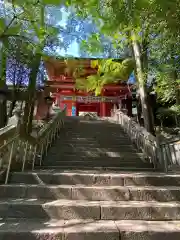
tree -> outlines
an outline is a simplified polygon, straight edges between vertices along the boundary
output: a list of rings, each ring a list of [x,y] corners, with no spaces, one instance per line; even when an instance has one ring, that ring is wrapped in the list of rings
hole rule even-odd
[[[151,44],[153,38],[160,38],[164,30],[166,30],[173,35],[174,41],[179,34],[175,34],[175,27],[179,29],[179,11],[174,9],[179,9],[179,2],[176,0],[170,2],[166,2],[159,0],[149,1],[145,0],[109,1],[100,1],[96,0],[90,1],[82,1],[74,0],[67,3],[74,4],[77,13],[86,18],[89,14],[99,27],[99,32],[111,37],[115,45],[122,48],[128,44],[129,48],[131,48],[135,60],[136,66],[135,72],[137,77],[142,109],[143,113],[145,126],[148,131],[154,133],[152,110],[149,101],[147,89],[147,84],[149,68],[149,51],[152,46]],[[98,41],[98,37],[96,35],[96,41]]]
[[[20,37],[19,33],[22,26],[20,21],[17,19],[21,16],[22,12],[18,11],[17,13],[13,7],[10,7],[9,3],[4,3],[3,7],[2,5],[4,11],[2,13],[0,17],[0,33],[1,53],[2,53],[1,60],[1,76],[0,83],[1,87],[6,84],[6,75],[9,47],[9,37],[13,36],[18,38]],[[6,99],[0,103],[1,116],[0,127],[1,128],[5,126],[7,122],[7,112]]]
[[[8,116],[12,118],[14,107],[15,109],[16,104],[17,94],[19,94],[19,91],[22,86],[24,87],[27,86],[28,82],[29,68],[30,59],[32,55],[32,53],[28,48],[28,47],[27,43],[19,39],[17,39],[13,37],[14,38],[9,38],[8,60],[7,64],[7,68],[6,73],[7,71],[6,77],[8,85],[10,82],[12,85],[12,89],[13,97],[9,110]]]
[[[24,123],[24,127],[23,131],[28,134],[31,130],[35,97],[36,80],[38,75],[39,69],[41,62],[41,58],[43,54],[44,47],[48,45],[56,34],[57,33],[56,29],[49,25],[46,21],[45,9],[46,5],[43,1],[38,1],[36,2],[32,1],[28,1],[23,4],[19,5],[20,1],[16,0],[11,3],[4,4],[5,12],[8,12],[8,16],[5,14],[2,18],[2,23],[0,27],[0,40],[3,44],[4,47],[9,40],[9,38],[13,37],[17,39],[23,40],[23,45],[25,42],[25,48],[23,54],[27,57],[29,61],[26,65],[27,69],[30,69],[29,78],[28,90],[28,94],[24,112],[24,117],[23,121]],[[6,24],[8,20],[9,24]],[[20,59],[15,59],[18,61]],[[8,51],[8,47],[6,50]]]
[[[141,100],[145,126],[148,131],[154,133],[152,113],[151,107],[148,103],[148,98],[146,89],[147,73],[147,63],[148,65],[147,56],[147,49],[150,31],[150,25],[154,24],[153,15],[154,7],[151,1],[142,0],[132,1],[134,0],[122,1],[106,1],[101,2],[97,0],[88,2],[84,1],[80,2],[76,0],[72,1],[73,2],[77,11],[83,15],[91,15],[94,20],[99,23],[101,22],[99,29],[99,31],[107,35],[112,37],[117,45],[127,44],[132,47],[133,55],[135,60],[136,66],[136,73],[138,81],[140,96]]]
[[[80,76],[76,76],[79,77],[76,82],[77,88],[82,89],[84,89],[89,92],[95,92],[96,95],[100,95],[102,88],[105,84],[113,83],[117,83],[123,81],[127,81],[135,66],[133,59],[128,59],[123,60],[123,58],[120,63],[118,59],[106,59],[92,60],[91,63],[92,67],[98,69],[97,74],[93,75],[91,75],[85,80],[84,78],[80,78]],[[78,75],[80,75],[79,72]]]
[[[156,75],[156,84],[155,89],[158,99],[158,100],[163,107],[158,111],[162,111],[160,115],[158,112],[158,116],[165,114],[165,117],[167,117],[168,112],[171,117],[173,113],[178,124],[179,119],[180,93],[179,83],[180,63],[180,43],[180,33],[179,29],[180,25],[180,14],[178,10],[180,6],[177,0],[168,3],[164,2],[156,1],[159,7],[156,15],[158,19],[160,17],[161,25],[160,31],[156,35],[152,36],[151,42],[150,55],[151,61],[150,66],[153,71]]]
[[[1,65],[0,82],[0,89],[2,90],[6,90],[6,73],[7,57],[7,53],[3,45],[2,44],[1,51]],[[7,106],[7,100],[5,96],[2,96],[2,97],[0,101],[0,128],[4,128],[2,127],[6,126],[7,122],[7,109],[6,104]]]

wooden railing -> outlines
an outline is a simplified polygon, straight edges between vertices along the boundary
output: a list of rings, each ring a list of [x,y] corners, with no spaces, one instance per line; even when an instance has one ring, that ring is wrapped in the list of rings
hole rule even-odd
[[[139,126],[139,124],[134,121],[129,117],[122,112],[118,110],[113,110],[111,114],[111,120],[121,125],[123,129],[127,134],[132,142],[137,148],[139,150],[144,153],[144,157],[148,159],[151,163],[153,163],[154,168],[158,168],[162,169],[166,172],[174,165],[179,165],[180,167],[180,141],[176,141],[167,143],[163,142],[163,143],[159,142],[159,139],[148,132],[146,131],[144,127]]]
[[[0,134],[0,170],[5,169],[6,171],[5,183],[7,183],[9,178],[9,174],[11,169],[14,164],[19,168],[20,167],[23,172],[28,164],[33,171],[35,164],[42,166],[42,161],[44,156],[47,155],[48,149],[52,144],[55,139],[57,138],[64,123],[65,109],[62,111],[55,115],[39,132],[36,137],[32,136],[26,137],[22,137],[18,130],[16,132],[14,127],[13,130],[14,132],[11,133],[11,137],[7,138],[7,140],[3,140],[3,138]]]

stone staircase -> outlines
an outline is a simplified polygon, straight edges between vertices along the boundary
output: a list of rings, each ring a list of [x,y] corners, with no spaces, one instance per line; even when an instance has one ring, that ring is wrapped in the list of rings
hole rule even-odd
[[[49,155],[45,161],[44,168],[63,169],[80,169],[87,170],[91,169],[118,170],[126,169],[135,170],[142,169],[147,170],[152,169],[153,165],[143,160],[143,154],[136,151],[136,150],[122,130],[118,125],[104,121],[96,120],[91,120],[89,121],[82,118],[71,117],[66,119],[66,127],[61,135],[61,137],[56,143],[50,150]]]
[[[110,123],[98,121],[84,121],[77,118],[67,118],[65,127],[60,137],[52,147],[42,167],[32,172],[15,172],[11,174],[10,180],[8,185],[0,185],[0,240],[101,240],[155,240],[160,239],[167,240],[171,239],[176,240],[180,240],[180,175],[170,174],[164,174],[159,172],[155,172],[152,165],[146,162],[143,158],[142,154],[136,152],[135,148],[131,145],[128,139],[118,125]]]

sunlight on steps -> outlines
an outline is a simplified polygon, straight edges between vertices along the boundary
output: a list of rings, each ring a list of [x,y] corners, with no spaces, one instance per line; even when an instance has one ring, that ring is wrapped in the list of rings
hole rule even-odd
[[[79,118],[68,119],[65,124],[65,128],[60,136],[50,149],[41,167],[33,171],[11,173],[8,185],[0,185],[0,239],[7,240],[22,240],[26,239],[31,240],[101,240],[148,240],[167,239],[180,240],[180,174],[166,174],[156,171],[148,160],[143,158],[143,154],[138,152],[124,134],[119,126],[111,123],[95,123],[91,124],[87,121],[82,123]]]

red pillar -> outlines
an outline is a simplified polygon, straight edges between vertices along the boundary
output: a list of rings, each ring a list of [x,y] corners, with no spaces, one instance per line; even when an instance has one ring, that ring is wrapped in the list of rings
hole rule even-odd
[[[100,117],[102,117],[106,116],[106,102],[102,102],[104,101],[100,102]],[[102,89],[101,92],[101,97],[104,97],[105,95],[105,89]]]
[[[76,116],[79,116],[79,104],[76,100]]]
[[[100,116],[102,117],[106,116],[106,103],[105,102],[101,102],[100,105]]]
[[[97,104],[97,116],[101,116],[100,106],[100,102],[95,103]]]
[[[111,110],[113,109],[114,103],[108,102],[106,104],[106,115],[107,117],[111,116]]]

